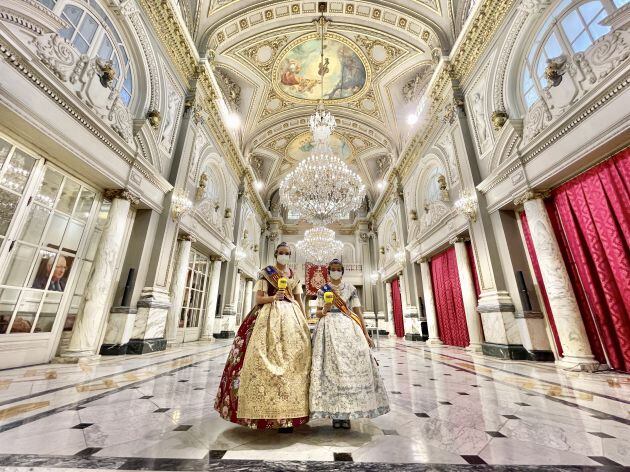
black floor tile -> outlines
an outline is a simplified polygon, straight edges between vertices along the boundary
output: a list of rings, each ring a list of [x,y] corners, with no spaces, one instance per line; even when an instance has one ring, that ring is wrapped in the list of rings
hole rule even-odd
[[[170,408],[159,408],[155,410],[154,413],[162,413],[166,412],[170,410]]]
[[[486,431],[487,434],[494,438],[504,438],[507,437],[503,434],[497,431]]]
[[[443,405],[452,405],[452,403],[447,401],[441,401],[437,402]]]
[[[398,435],[398,432],[395,430],[382,430],[383,434],[386,435]]]
[[[458,392],[459,395],[464,395],[462,396],[469,395],[468,393],[464,392]]]
[[[178,381],[180,383],[184,383],[190,381],[187,379],[183,379]]]
[[[186,431],[193,427],[191,426],[193,425],[179,425],[172,431]]]
[[[412,384],[412,386],[417,387],[422,387],[422,385],[420,384]]]
[[[206,388],[202,387],[197,387],[192,390],[198,391],[202,390],[206,390]]]
[[[85,408],[87,408],[82,406],[78,406],[74,408],[71,410],[78,411],[85,409]]]
[[[70,428],[71,429],[84,429],[93,425],[93,423],[80,423]]]
[[[487,464],[482,458],[476,455],[462,455],[461,457],[469,464],[480,465]]]
[[[396,373],[396,375],[400,376],[404,375],[401,373]]]
[[[428,418],[430,416],[426,413],[416,413],[414,414],[418,417],[424,418]]]
[[[337,453],[333,453],[334,461],[354,462],[351,454],[349,453],[342,453],[344,452],[339,453],[335,452]]]
[[[520,418],[514,415],[501,415],[504,417],[508,419],[520,419]]]
[[[518,402],[514,403],[520,406],[531,406],[531,405],[526,403],[520,402]]]
[[[603,465],[608,466],[622,466],[622,464],[616,462],[606,457],[602,456],[587,456],[591,459]]]
[[[389,393],[398,395],[402,393],[399,391],[390,391]]]
[[[83,457],[87,456],[91,456],[96,453],[100,451],[102,448],[98,447],[88,447],[76,453],[75,456],[83,456]]]
[[[142,399],[149,399],[154,397],[151,395],[146,395],[139,398]]]
[[[209,459],[214,460],[218,460],[223,458],[227,451],[225,450],[210,450],[209,453]]]
[[[589,434],[602,438],[615,438],[615,437],[606,433],[600,432],[588,432]]]

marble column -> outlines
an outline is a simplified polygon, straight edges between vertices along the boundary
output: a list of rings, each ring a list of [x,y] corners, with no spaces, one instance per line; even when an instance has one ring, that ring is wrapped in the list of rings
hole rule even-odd
[[[420,263],[425,310],[429,338],[426,342],[426,346],[439,346],[443,344],[439,337],[438,325],[433,292],[432,281],[428,259],[422,258]]]
[[[171,305],[168,310],[166,322],[165,335],[166,341],[169,346],[176,343],[177,331],[186,288],[186,277],[188,272],[191,247],[194,237],[187,235],[183,235],[178,238],[179,242],[177,252],[171,283]]]
[[[553,316],[563,351],[563,358],[557,363],[563,368],[571,370],[580,370],[593,371],[599,363],[593,357],[588,338],[578,305],[562,255],[541,194],[536,192],[528,192],[521,200],[527,217],[533,243]]]
[[[244,300],[243,311],[241,319],[242,319],[249,313],[252,308],[253,288],[253,280],[248,279],[246,283],[245,292],[245,296]]]
[[[214,330],[215,315],[218,299],[218,295],[220,279],[221,266],[223,262],[221,258],[212,258],[211,277],[208,292],[208,302],[206,310],[206,314],[200,338],[202,340],[213,340],[214,338],[213,334]]]
[[[466,349],[476,352],[482,352],[483,332],[480,316],[477,312],[477,299],[470,262],[468,257],[465,242],[459,238],[453,241],[456,253],[457,264],[460,283],[470,341],[470,345]]]
[[[386,323],[387,329],[390,335],[394,335],[393,311],[392,290],[390,282],[385,282],[385,293],[387,322]]]
[[[75,361],[83,358],[96,356],[99,349],[99,344],[107,315],[109,310],[107,305],[115,276],[116,265],[120,257],[131,203],[137,203],[137,199],[128,191],[124,189],[105,190],[104,197],[112,201],[107,222],[103,230],[96,252],[89,278],[86,284],[84,300],[77,316],[68,348],[60,356],[66,360]]]

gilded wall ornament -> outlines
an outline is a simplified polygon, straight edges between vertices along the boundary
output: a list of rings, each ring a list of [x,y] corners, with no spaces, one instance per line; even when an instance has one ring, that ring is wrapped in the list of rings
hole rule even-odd
[[[545,77],[548,83],[548,87],[555,87],[559,85],[562,81],[564,73],[565,73],[567,60],[566,56],[562,55],[554,58],[547,59],[547,65],[544,72]]]
[[[147,118],[149,122],[149,123],[152,127],[157,129],[160,125],[161,121],[161,115],[159,111],[154,109],[150,110],[147,114]]]
[[[495,131],[499,131],[504,125],[508,119],[508,115],[505,111],[497,110],[492,113],[491,118],[492,123]]]
[[[97,67],[98,74],[100,78],[101,85],[104,87],[109,87],[116,76],[116,72],[112,65],[112,61],[103,61],[98,57],[94,60]]]

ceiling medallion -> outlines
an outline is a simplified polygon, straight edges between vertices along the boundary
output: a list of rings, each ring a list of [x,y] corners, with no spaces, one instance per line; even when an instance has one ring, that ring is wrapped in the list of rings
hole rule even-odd
[[[305,231],[304,239],[298,242],[296,246],[299,253],[304,255],[305,261],[319,264],[324,264],[336,257],[340,257],[343,249],[343,243],[335,238],[335,232],[325,227],[316,227]]]

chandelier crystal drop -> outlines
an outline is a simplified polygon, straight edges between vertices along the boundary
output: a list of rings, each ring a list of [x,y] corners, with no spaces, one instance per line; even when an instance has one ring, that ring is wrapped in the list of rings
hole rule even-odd
[[[331,134],[336,125],[336,120],[330,113],[325,111],[321,102],[315,114],[310,117],[309,123],[313,136],[314,148],[311,155],[299,163],[297,167],[284,178],[280,186],[280,197],[284,206],[299,214],[303,218],[316,225],[326,225],[345,218],[360,207],[365,196],[366,189],[360,177],[348,167],[346,163],[334,154],[329,143]]]
[[[306,261],[318,264],[324,264],[336,257],[340,257],[343,249],[343,243],[335,238],[335,233],[333,230],[320,226],[305,231],[304,239],[298,242],[296,246],[299,253],[303,255]]]

